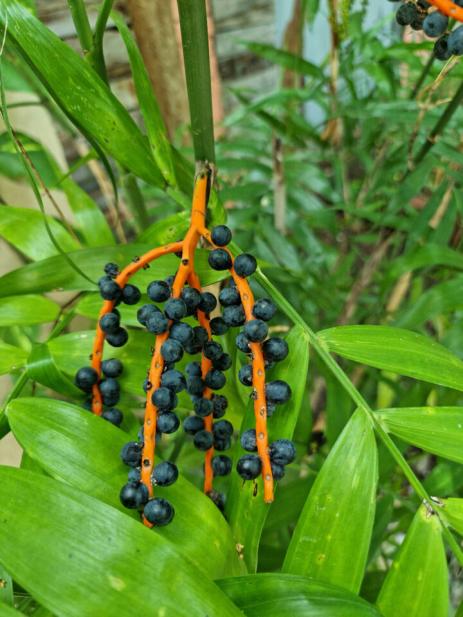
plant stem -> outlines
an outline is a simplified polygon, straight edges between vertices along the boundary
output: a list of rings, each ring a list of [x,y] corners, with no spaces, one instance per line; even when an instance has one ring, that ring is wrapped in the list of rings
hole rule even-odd
[[[106,83],[108,79],[103,50],[103,39],[105,32],[106,26],[114,1],[115,0],[103,0],[102,4],[101,4],[94,31],[91,51],[89,55],[89,61],[100,76]]]
[[[5,411],[8,404],[13,400],[18,397],[24,387],[29,379],[27,370],[24,370],[19,377],[12,388],[3,404],[2,409],[0,413],[0,438],[9,432],[9,426]]]
[[[310,343],[321,359],[357,405],[368,417],[377,434],[388,450],[417,494],[430,507],[432,503],[431,498],[394,442],[385,430],[372,409],[342,369],[330,354],[324,343],[320,340],[316,334],[284,297],[273,285],[259,268],[257,274],[259,283],[268,291],[284,313],[296,324],[300,325],[307,333]],[[442,532],[460,564],[463,565],[463,553],[450,530],[440,516],[438,511],[436,511],[442,526]]]
[[[93,36],[85,5],[83,0],[68,0],[68,4],[71,12],[72,17],[84,55],[89,54],[93,46]]]
[[[421,73],[410,95],[410,100],[415,99],[418,93],[426,78],[429,73],[434,62],[435,57],[434,53],[431,53],[426,63],[423,68]]]
[[[193,142],[196,161],[207,161],[211,163],[215,162],[211,83],[206,8],[205,0],[177,0],[179,13],[187,88],[188,94]]]

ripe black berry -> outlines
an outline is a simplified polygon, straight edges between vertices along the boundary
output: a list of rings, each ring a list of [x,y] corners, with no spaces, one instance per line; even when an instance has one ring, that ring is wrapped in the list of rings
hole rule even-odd
[[[120,316],[116,313],[112,312],[108,312],[101,317],[99,321],[99,324],[102,331],[107,334],[115,333],[119,329],[120,325]]]
[[[175,513],[174,509],[170,502],[163,498],[154,498],[147,502],[144,508],[144,516],[149,523],[158,526],[164,526],[171,522]]]
[[[207,373],[205,377],[204,381],[207,386],[208,387],[213,390],[218,390],[224,387],[226,382],[226,378],[224,374],[220,371],[212,368]]]
[[[276,380],[267,383],[265,387],[266,398],[269,402],[273,403],[280,404],[284,403],[288,401],[291,395],[291,390],[288,384],[281,380]]]
[[[75,379],[75,383],[77,387],[86,392],[91,392],[92,386],[96,384],[98,380],[98,374],[93,368],[89,367],[83,367],[76,372]]]
[[[119,427],[122,422],[123,418],[123,414],[119,409],[115,408],[111,408],[103,411],[101,415],[102,418],[108,421],[115,426]]]
[[[169,299],[171,294],[171,290],[169,285],[166,281],[158,280],[150,283],[147,289],[148,296],[152,301],[157,302],[163,302]]]
[[[221,420],[213,423],[213,433],[215,438],[220,439],[225,439],[233,435],[233,425],[227,420]]]
[[[188,376],[197,376],[201,377],[202,373],[200,364],[197,362],[190,362],[186,365],[185,370]]]
[[[100,382],[99,388],[102,398],[105,405],[111,406],[117,403],[120,397],[120,386],[117,380],[113,378],[108,378]]]
[[[245,336],[244,332],[240,332],[237,336],[235,340],[237,348],[241,351],[246,354],[250,354],[251,353],[251,349],[249,346],[249,342],[250,342],[246,335]]]
[[[248,386],[252,386],[253,375],[252,374],[252,367],[249,363],[248,365],[243,365],[240,369],[238,375],[239,380],[243,385]]]
[[[182,322],[177,322],[172,325],[169,336],[174,339],[180,342],[184,347],[189,345],[193,341],[194,337],[194,333],[193,329],[189,324]]]
[[[214,341],[208,341],[204,344],[204,348],[203,350],[205,357],[211,360],[216,360],[223,354],[223,350],[222,346],[218,343]]]
[[[206,330],[201,326],[194,326],[193,330],[195,341],[196,342],[197,342],[199,346],[200,344],[201,350],[208,340],[208,334]]]
[[[265,359],[274,362],[283,360],[287,357],[288,353],[288,346],[285,340],[277,337],[271,337],[263,343],[262,347]]]
[[[201,296],[200,292],[196,289],[191,287],[184,287],[181,293],[181,297],[187,307],[188,313],[193,314],[199,306],[201,300]]]
[[[215,490],[212,490],[207,493],[207,495],[217,507],[221,512],[224,512],[225,508],[226,499],[224,494],[220,492]]]
[[[213,404],[211,400],[203,398],[198,398],[194,404],[194,410],[196,414],[202,418],[207,416],[211,414],[213,410]]]
[[[112,359],[107,359],[102,362],[102,370],[103,374],[107,377],[117,378],[122,374],[123,368],[122,362],[118,359],[114,358]]]
[[[248,429],[242,433],[240,440],[241,445],[243,449],[249,452],[256,452],[257,450],[256,432],[255,429]]]
[[[114,347],[121,347],[127,343],[128,339],[128,331],[121,327],[114,332],[106,335],[106,342]]]
[[[168,434],[174,433],[178,428],[180,424],[179,420],[176,414],[170,411],[158,416],[157,423],[157,429],[159,433],[163,433]]]
[[[228,401],[226,397],[222,395],[218,394],[214,394],[212,397],[213,409],[213,414],[214,418],[221,418],[225,413],[228,406]]]
[[[232,232],[227,226],[223,225],[218,225],[220,226],[216,226],[212,229],[211,236],[213,243],[218,246],[226,246],[231,241],[232,237]]]
[[[240,295],[236,287],[226,287],[220,291],[219,296],[219,301],[222,306],[232,306],[241,304],[241,300]]]
[[[212,432],[205,430],[200,430],[194,435],[193,442],[196,448],[200,450],[205,451],[212,447],[214,442]]]
[[[154,485],[163,486],[169,486],[173,484],[177,479],[179,474],[177,467],[174,463],[167,461],[163,461],[155,466],[152,475],[152,481]]]
[[[406,2],[406,3],[400,6],[396,14],[396,20],[399,25],[404,26],[409,25],[417,18],[418,14],[417,8],[414,3],[410,2]]]
[[[121,298],[122,302],[128,305],[135,305],[140,301],[141,297],[141,293],[139,288],[131,284],[126,284],[122,290],[122,294]]]
[[[221,271],[230,269],[232,265],[232,259],[228,252],[224,249],[215,249],[209,252],[208,257],[208,262],[211,268],[215,270]]]
[[[270,444],[270,458],[273,463],[284,466],[289,464],[294,461],[296,455],[296,451],[294,445],[291,440],[285,439],[280,439]]]
[[[198,306],[199,310],[205,313],[211,313],[215,309],[217,305],[217,301],[215,297],[212,293],[208,292],[201,292],[201,298],[200,302]]]
[[[142,443],[134,442],[130,442],[124,445],[120,453],[120,457],[125,464],[131,467],[137,467],[140,465],[143,445]]]
[[[200,376],[194,375],[187,375],[187,392],[191,395],[195,395],[197,396],[202,395],[205,386],[204,382]]]
[[[213,368],[223,371],[227,370],[232,366],[232,362],[231,358],[227,353],[223,353],[218,359],[212,361]]]
[[[126,508],[135,509],[143,506],[148,500],[149,496],[147,487],[140,482],[130,482],[123,486],[120,492],[120,501]]]
[[[222,316],[226,324],[230,327],[236,327],[240,326],[244,324],[246,320],[244,310],[242,306],[228,306],[224,308]]]
[[[265,321],[259,319],[255,319],[249,321],[245,324],[243,329],[245,334],[250,341],[255,342],[260,342],[264,340],[267,336],[268,332],[268,326]]]
[[[179,371],[175,369],[170,369],[163,373],[161,377],[161,386],[171,389],[173,392],[178,393],[186,388],[186,380],[183,374]]]
[[[239,276],[243,278],[247,277],[251,275],[256,271],[257,265],[257,261],[252,255],[244,253],[235,258],[234,265],[234,270]]]
[[[213,335],[223,335],[228,331],[228,327],[223,318],[219,316],[220,317],[214,317],[214,318],[210,320],[210,325],[211,331]]]
[[[261,462],[260,458],[256,455],[249,454],[241,457],[238,461],[236,469],[239,475],[245,480],[252,480],[256,478],[260,475],[261,471]]]
[[[175,408],[177,403],[177,399],[176,395],[173,390],[166,387],[161,386],[152,393],[151,398],[153,403],[159,410],[164,411],[170,411]]]
[[[448,17],[437,11],[426,16],[423,22],[423,29],[426,35],[430,37],[437,37],[441,35],[446,31],[448,24]]]
[[[228,475],[231,471],[232,467],[232,461],[228,456],[224,455],[217,455],[212,458],[212,464],[213,472],[215,476],[224,476]]]
[[[128,473],[128,481],[131,482],[136,482],[140,481],[141,477],[141,470],[140,466],[135,468],[131,468]]]
[[[161,354],[166,362],[178,362],[182,358],[183,354],[183,348],[180,342],[176,340],[172,339],[168,339],[161,345]]]
[[[271,461],[271,466],[273,479],[276,481],[280,480],[284,477],[285,473],[285,469],[284,466]]]
[[[230,449],[231,445],[231,438],[229,437],[221,438],[214,436],[214,449],[221,452]]]
[[[274,316],[276,312],[276,307],[274,303],[270,300],[266,298],[256,300],[252,311],[255,318],[267,321],[271,320]]]
[[[448,45],[449,36],[450,35],[446,34],[441,37],[435,42],[433,50],[435,58],[439,60],[444,61],[450,58],[451,54]]]
[[[121,294],[121,289],[117,283],[109,276],[104,276],[99,279],[98,284],[101,295],[103,299],[113,301],[118,300]]]
[[[199,431],[204,429],[204,419],[197,416],[189,416],[184,420],[183,427],[186,434],[193,435]]]
[[[112,278],[115,278],[119,273],[119,268],[117,264],[113,263],[109,262],[111,263],[107,263],[104,267],[104,273]]]
[[[165,313],[168,318],[172,320],[178,321],[185,317],[187,313],[187,308],[185,302],[180,298],[172,298],[167,301],[165,308]]]

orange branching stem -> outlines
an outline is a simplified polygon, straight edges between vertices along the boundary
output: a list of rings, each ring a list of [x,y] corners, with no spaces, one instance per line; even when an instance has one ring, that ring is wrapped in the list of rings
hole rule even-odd
[[[427,0],[434,6],[442,13],[463,23],[463,8],[457,5],[450,0]]]

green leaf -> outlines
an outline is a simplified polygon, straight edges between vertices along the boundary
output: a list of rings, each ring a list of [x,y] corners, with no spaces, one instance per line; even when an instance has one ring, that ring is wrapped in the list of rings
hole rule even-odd
[[[288,335],[287,340],[290,351],[288,358],[269,373],[267,380],[281,379],[287,382],[292,390],[292,396],[289,402],[279,407],[272,417],[268,419],[269,442],[281,438],[292,438],[301,407],[306,385],[306,380],[309,358],[309,342],[306,334],[300,326],[294,326]],[[257,567],[258,549],[261,535],[270,506],[263,501],[263,487],[261,478],[257,482],[258,489],[256,495],[254,484],[250,482],[244,483],[238,474],[234,474],[227,501],[228,507],[228,517],[236,542],[243,545],[243,553],[245,561],[250,571],[255,571]],[[253,403],[250,401],[241,428],[241,432],[255,426]],[[245,452],[237,445],[235,460]],[[284,507],[284,503],[278,503],[278,492],[273,507]]]
[[[162,115],[149,77],[140,52],[132,34],[120,14],[114,11],[112,17],[127,49],[133,78],[141,113],[143,117],[154,159],[162,175],[168,184],[173,187],[177,186],[171,149]]]
[[[100,418],[73,405],[51,399],[21,398],[11,402],[8,407],[7,413],[12,431],[29,456],[54,477],[124,512],[128,512],[119,501],[120,488],[127,482],[127,467],[120,461],[120,451],[127,440],[127,435]],[[176,544],[183,555],[192,561],[196,567],[211,577],[236,574],[243,571],[228,525],[222,515],[209,499],[182,477],[175,484],[167,489],[156,488],[156,495],[168,497],[177,512],[170,526],[157,528],[156,532]],[[208,556],[204,560],[204,548],[207,544]]]
[[[25,614],[9,606],[8,606],[0,602],[0,617],[19,617]],[[36,613],[33,614],[36,615]]]
[[[42,296],[36,295],[23,295],[21,296],[13,296],[0,298],[0,326],[23,325],[30,325],[50,322],[55,320],[59,312],[59,306],[54,302]]]
[[[46,343],[34,345],[27,361],[27,372],[30,379],[38,382],[43,385],[63,394],[73,397],[80,397],[81,393],[69,378],[64,375],[58,367]]]
[[[463,498],[449,498],[440,500],[441,504],[433,503],[439,510],[441,515],[445,518],[449,525],[455,529],[459,534],[463,536]]]
[[[377,414],[386,429],[406,442],[432,453],[463,464],[463,407],[428,407],[393,408],[380,410]]]
[[[0,609],[7,604],[13,606],[14,599],[13,588],[13,582],[7,570],[0,565]]]
[[[138,238],[136,242],[150,244],[153,246],[167,244],[171,242],[178,241],[179,238],[183,238],[187,231],[189,226],[190,218],[189,212],[182,212],[164,218],[154,222],[143,231]]]
[[[216,583],[244,613],[248,617],[380,617],[379,613],[375,607],[369,604],[364,600],[338,587],[315,581],[309,578],[287,574],[257,574],[220,580]]]
[[[427,244],[395,260],[391,265],[387,273],[388,279],[395,280],[405,273],[423,267],[429,267],[444,266],[456,269],[463,270],[463,255],[459,252],[446,246],[428,243]]]
[[[38,262],[21,267],[0,277],[0,297],[19,294],[40,293],[56,290],[84,290],[95,291],[96,287],[77,273],[60,254]],[[117,263],[122,266],[151,249],[150,245],[129,244],[100,248],[88,248],[68,253],[69,257],[83,269],[91,279],[98,280],[103,274],[104,264],[109,261]],[[178,258],[173,255],[167,255],[151,263],[150,269],[139,271],[134,277],[133,282],[143,288],[147,286],[153,279],[164,278],[178,270]],[[196,269],[203,286],[211,284],[228,276],[228,272],[219,272],[211,270],[207,262],[207,250],[198,249],[195,258]]]
[[[58,252],[51,240],[44,224],[44,217],[40,211],[29,208],[22,208],[10,206],[1,206],[0,223],[0,236],[27,257],[33,260],[39,260],[56,255]],[[72,237],[62,224],[51,216],[46,216],[47,220],[52,233],[59,245],[66,251],[74,251],[79,248],[77,241]]]
[[[318,66],[308,61],[301,57],[289,52],[264,43],[246,42],[241,43],[253,53],[282,67],[301,74],[323,80],[324,76],[322,69]]]
[[[441,526],[436,515],[431,515],[423,505],[416,514],[403,543],[389,571],[381,589],[377,602],[378,607],[384,617],[448,617],[449,606],[448,589],[448,575],[445,551],[441,534]]]
[[[13,372],[23,367],[26,363],[28,352],[21,348],[7,344],[1,341],[0,342],[0,375]]]
[[[2,504],[2,515],[0,523],[0,559],[16,581],[28,591],[43,605],[54,613],[68,617],[81,617],[85,615],[117,615],[121,617],[131,617],[155,610],[158,615],[192,616],[219,615],[226,617],[238,617],[241,613],[212,582],[198,572],[168,541],[117,510],[58,481],[22,470],[3,467],[0,471],[0,500]],[[17,516],[21,512],[27,512],[29,516]]]
[[[330,351],[344,357],[364,364],[428,382],[453,388],[463,391],[463,362],[457,357],[440,344],[425,336],[403,329],[384,326],[361,326],[340,326],[321,331],[317,334]]]
[[[114,157],[120,164],[148,182],[159,186],[163,186],[163,179],[153,160],[146,140],[127,111],[86,61],[14,0],[4,0],[3,5],[4,9],[0,14],[0,23],[4,29],[8,20],[8,37],[18,50],[59,106],[76,126],[87,136],[96,141],[101,149]]]
[[[356,593],[360,588],[367,560],[375,513],[376,489],[378,472],[377,451],[373,429],[364,411],[358,410],[352,417],[333,447],[313,485],[290,542],[283,566],[283,572],[304,575],[345,588]]]

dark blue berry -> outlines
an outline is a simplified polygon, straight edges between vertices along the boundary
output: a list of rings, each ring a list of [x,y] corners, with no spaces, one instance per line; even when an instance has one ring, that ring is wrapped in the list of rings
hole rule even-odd
[[[222,438],[215,436],[214,437],[214,446],[215,450],[220,451],[225,451],[231,448],[231,438],[229,437]]]
[[[163,526],[169,524],[173,519],[175,512],[173,507],[170,502],[163,498],[154,498],[147,502],[144,508],[144,516],[148,522],[156,526]]]
[[[276,410],[277,407],[276,404],[267,402],[266,407],[267,413],[267,417],[272,417],[272,416]]]
[[[246,354],[250,354],[251,353],[251,349],[249,345],[250,341],[244,333],[245,332],[240,332],[236,337],[235,341],[236,343],[237,348],[241,351]]]
[[[149,298],[154,302],[163,302],[169,299],[171,294],[171,289],[168,283],[162,280],[158,280],[152,282],[148,285],[147,292]]]
[[[225,413],[228,406],[228,401],[226,397],[222,395],[218,394],[214,394],[212,397],[213,409],[213,414],[214,418],[221,418]]]
[[[107,334],[105,338],[106,338],[106,342],[110,345],[114,347],[121,347],[127,343],[128,339],[128,331],[121,327],[113,333]]]
[[[173,339],[178,340],[184,347],[189,345],[193,341],[194,337],[194,331],[192,327],[188,324],[183,322],[177,322],[172,325],[170,330],[169,337]]]
[[[271,466],[273,479],[276,481],[280,480],[284,477],[285,473],[285,469],[284,466],[271,461]]]
[[[215,249],[209,252],[208,257],[208,262],[211,268],[215,270],[221,271],[230,269],[232,265],[232,259],[228,252],[224,249]]]
[[[220,226],[216,226],[212,229],[211,236],[213,243],[218,246],[226,246],[231,241],[232,237],[232,232],[227,226],[223,225],[218,225]]]
[[[281,404],[287,402],[291,396],[291,391],[290,387],[287,383],[282,380],[276,380],[267,383],[265,387],[266,400],[272,403]]]
[[[205,386],[202,378],[196,375],[188,375],[187,378],[187,390],[190,395],[195,395],[197,396],[202,395]]]
[[[448,17],[442,14],[438,10],[426,16],[423,22],[423,29],[426,35],[433,38],[437,37],[441,35],[446,31],[448,24]]]
[[[262,347],[265,359],[270,361],[275,362],[283,360],[287,357],[288,353],[288,346],[285,340],[277,337],[271,337],[263,343]]]
[[[230,327],[236,327],[240,326],[244,324],[246,320],[244,310],[242,306],[226,306],[223,311],[222,316],[226,324]]]
[[[152,393],[151,398],[153,403],[159,410],[164,411],[170,411],[174,409],[177,403],[177,399],[176,395],[174,391],[166,387],[161,386]]]
[[[217,305],[217,301],[215,297],[212,293],[208,292],[202,292],[200,302],[198,306],[199,310],[205,313],[211,313],[215,309]]]
[[[93,368],[89,367],[83,367],[76,372],[75,379],[75,383],[77,387],[86,392],[90,392],[92,388],[98,381],[98,374]]]
[[[187,315],[187,308],[185,302],[180,298],[171,298],[166,302],[165,309],[165,313],[168,318],[177,322]]]
[[[183,348],[180,342],[176,340],[172,339],[167,339],[161,346],[161,354],[166,362],[178,362],[182,358],[183,354]]]
[[[433,51],[435,58],[439,60],[444,61],[450,58],[451,54],[448,47],[448,43],[449,35],[447,34],[441,37],[435,42],[434,46]]]
[[[123,486],[120,492],[120,501],[126,508],[135,509],[142,507],[148,500],[149,496],[147,487],[140,482],[130,482]]]
[[[137,319],[141,325],[146,326],[147,320],[156,313],[160,314],[160,310],[155,305],[151,304],[146,304],[142,306],[137,310]]]
[[[249,365],[243,365],[240,369],[238,375],[239,380],[243,385],[248,386],[252,386],[253,378],[252,365],[248,364]]]
[[[220,492],[215,490],[211,490],[206,494],[222,513],[223,512],[225,511],[225,505],[226,501],[225,496],[224,494]]]
[[[161,377],[161,384],[162,386],[170,389],[174,392],[178,393],[186,388],[186,380],[183,374],[179,371],[175,369],[171,369],[164,372]]]
[[[276,312],[276,306],[270,299],[264,298],[256,301],[253,307],[252,311],[255,318],[267,321],[271,320],[274,316]]]
[[[227,420],[221,420],[213,423],[213,432],[214,436],[218,439],[225,439],[233,435],[233,425]]]
[[[411,2],[407,2],[400,6],[396,14],[396,20],[398,24],[402,26],[411,25],[418,15],[418,11],[415,4]]]
[[[257,265],[256,259],[252,255],[244,253],[236,257],[234,263],[234,270],[239,276],[243,278],[247,277],[251,275],[256,271]]]
[[[183,427],[186,434],[193,435],[199,431],[204,429],[204,419],[197,416],[189,416],[184,420]]]
[[[110,406],[115,405],[119,401],[120,395],[120,386],[117,380],[113,378],[108,378],[100,382],[99,388],[102,398],[105,405]]]
[[[268,331],[268,326],[265,321],[259,319],[255,319],[249,321],[245,324],[243,329],[246,336],[251,342],[261,342],[267,337]]]
[[[128,305],[135,305],[140,301],[141,297],[141,293],[139,289],[135,286],[131,284],[126,284],[122,290],[122,294],[121,298],[122,302]]]
[[[212,361],[213,368],[223,371],[227,370],[232,366],[232,362],[231,358],[227,353],[223,353],[218,359]]]
[[[100,328],[104,333],[109,334],[116,332],[120,326],[120,319],[119,315],[113,312],[108,312],[101,317],[99,321]]]
[[[101,296],[106,300],[115,301],[119,299],[121,295],[121,289],[117,283],[109,276],[104,276],[99,279],[98,284]]]
[[[463,55],[463,26],[459,26],[449,34],[448,39],[448,52],[452,55]]]
[[[261,462],[260,458],[256,455],[249,454],[243,456],[238,460],[237,467],[237,471],[240,476],[245,480],[251,480],[255,479],[260,475],[261,471]]]
[[[241,304],[241,300],[240,295],[236,287],[226,287],[220,291],[219,296],[219,301],[222,306],[233,306]]]
[[[201,296],[200,292],[196,289],[191,287],[184,287],[181,293],[181,297],[185,304],[187,308],[189,314],[193,314],[199,306],[201,300]]]
[[[193,328],[193,330],[195,339],[201,346],[202,347],[205,345],[208,340],[208,334],[205,328],[201,326],[197,326]]]
[[[218,390],[224,387],[226,382],[226,378],[224,374],[220,371],[212,368],[207,373],[204,380],[207,387],[213,390]]]
[[[121,460],[127,465],[131,467],[136,467],[140,466],[142,453],[143,445],[142,443],[134,442],[130,442],[124,445],[120,453]]]
[[[163,433],[168,434],[174,433],[178,428],[180,424],[179,420],[176,414],[170,411],[158,416],[157,423],[157,429],[159,433]]]
[[[241,445],[243,449],[249,452],[256,452],[257,450],[256,432],[255,429],[248,429],[242,433],[240,440]]]
[[[123,419],[123,414],[119,409],[115,408],[111,408],[103,411],[101,415],[102,418],[108,421],[115,426],[119,427]]]
[[[211,400],[203,398],[200,398],[195,401],[194,406],[194,410],[197,415],[203,418],[211,414],[213,410],[213,404]]]
[[[185,370],[188,376],[197,376],[201,377],[202,373],[201,367],[199,363],[197,362],[191,362],[186,365]]]
[[[175,276],[173,275],[169,275],[171,276],[166,277],[165,281],[167,285],[168,285],[170,289],[172,288],[175,278]]]
[[[211,331],[213,335],[225,335],[229,328],[221,316],[218,317],[214,317],[214,318],[210,320],[210,325]]]
[[[107,377],[117,378],[122,374],[123,368],[122,362],[118,359],[114,358],[112,359],[107,359],[102,362],[102,370],[103,374]]]
[[[273,463],[284,466],[289,464],[294,461],[296,455],[296,451],[293,442],[287,439],[279,439],[270,444],[270,458]]]
[[[139,482],[141,478],[141,470],[140,466],[135,468],[131,468],[128,473],[128,478],[129,482]]]
[[[205,357],[211,360],[215,360],[219,358],[223,354],[223,350],[222,346],[218,343],[214,341],[207,341],[204,345],[204,353]]]
[[[217,455],[212,458],[212,464],[213,472],[215,476],[224,476],[228,475],[231,471],[232,467],[232,461],[228,456],[224,455]]]
[[[200,450],[205,451],[209,449],[213,446],[213,436],[211,432],[206,430],[201,430],[194,434],[193,442],[196,448]]]
[[[148,331],[152,333],[157,335],[165,333],[167,331],[169,322],[166,316],[159,311],[148,316],[146,320],[146,327]]]
[[[111,263],[107,263],[104,267],[104,273],[112,278],[115,278],[119,273],[119,268],[117,264],[113,263],[109,262]]]
[[[161,486],[163,487],[172,485],[177,479],[179,474],[177,467],[174,463],[167,461],[163,461],[155,466],[152,475],[152,481],[154,485]]]

